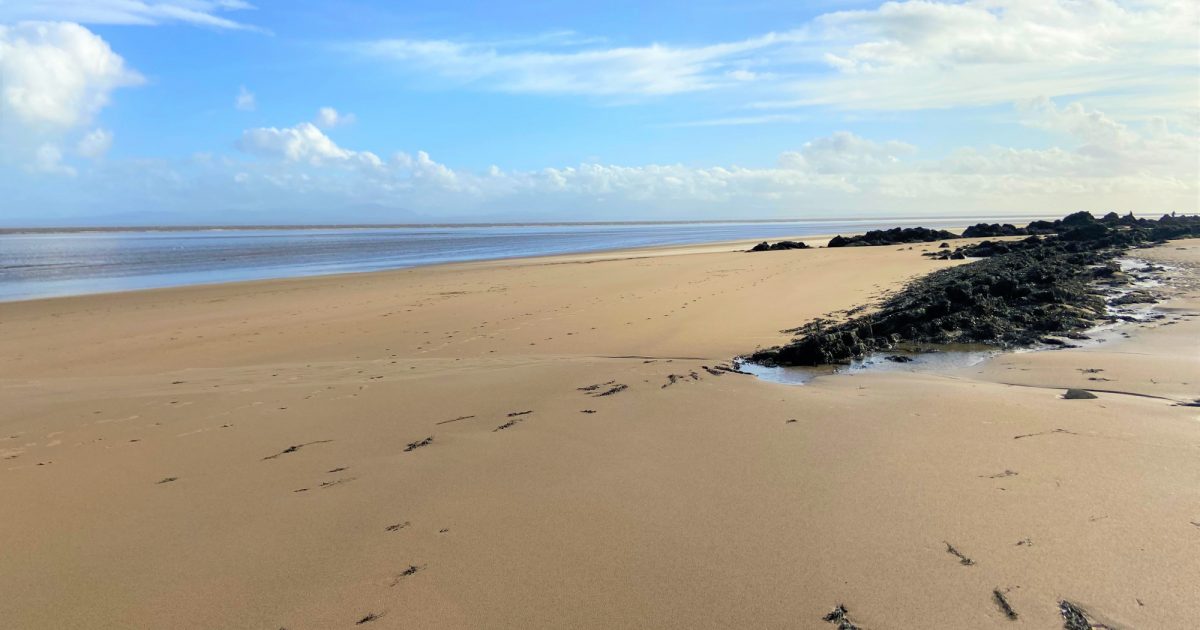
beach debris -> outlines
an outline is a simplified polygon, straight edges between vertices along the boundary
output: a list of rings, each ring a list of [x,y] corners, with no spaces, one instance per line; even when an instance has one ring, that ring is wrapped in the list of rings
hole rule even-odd
[[[433,436],[429,436],[429,437],[416,441],[408,443],[403,452],[410,452],[423,447],[427,446],[432,443],[434,439]]]
[[[1098,398],[1095,394],[1083,389],[1069,388],[1063,396],[1063,399],[1070,400],[1097,399]]]
[[[785,424],[794,423],[796,423],[798,420],[794,418],[792,418],[785,421]]]
[[[706,365],[703,365],[702,368],[709,374],[713,376],[721,376],[725,372],[718,370]]]
[[[1063,630],[1115,630],[1110,626],[1094,621],[1085,609],[1067,600],[1061,600],[1059,603],[1059,609],[1064,621]]]
[[[390,586],[394,587],[399,584],[400,581],[415,574],[424,569],[427,565],[410,565],[394,577],[390,585]]]
[[[351,482],[357,478],[355,477],[350,477],[346,478],[341,478],[334,480],[330,481],[322,482],[319,487],[326,488]]]
[[[596,413],[596,410],[590,409],[581,410],[581,413],[588,414],[592,414]]]
[[[668,387],[677,383],[682,377],[674,374],[670,374],[666,377],[668,378],[668,382],[660,387],[664,389]]]
[[[329,474],[330,474],[344,471],[348,469],[348,467],[337,467],[326,471],[328,475]]]
[[[611,380],[604,383],[588,385],[588,386],[577,388],[578,391],[587,392],[594,392],[598,390],[603,387],[613,385],[615,382],[615,380]]]
[[[275,459],[283,455],[293,453],[298,451],[304,447],[319,444],[332,442],[334,440],[319,440],[290,446],[275,454],[263,458],[263,460],[268,460]]]
[[[613,395],[628,389],[628,385],[624,384],[615,384],[607,390],[593,394],[593,397],[604,397]]]
[[[155,483],[158,484],[164,484],[172,482],[178,480],[178,477],[166,477]]]
[[[822,617],[824,621],[837,624],[837,630],[864,630],[849,619],[848,610],[843,604],[838,604],[831,612]]]
[[[1053,434],[1060,433],[1074,435],[1079,435],[1076,433],[1062,428],[1058,428],[1053,430],[1015,436],[1014,436],[1013,440],[1030,437]]]
[[[752,375],[752,373],[742,370],[735,366],[730,366],[722,364],[713,366],[716,370],[723,372],[730,373],[745,375]]]
[[[496,427],[493,432],[504,430],[510,428],[523,421],[523,418],[514,418]]]
[[[465,416],[460,416],[453,419],[441,421],[434,424],[440,425],[460,421],[474,418],[477,416],[471,415]]]
[[[980,478],[994,479],[1015,476],[1020,474],[1014,471],[1007,469],[1004,472],[992,475],[979,475]]]
[[[1032,539],[1027,537],[1027,538],[1021,540],[1016,543],[1016,546],[1032,546],[1034,543]]]
[[[963,554],[952,545],[949,543],[944,541],[946,548],[946,552],[958,558],[961,565],[966,566],[971,566],[975,564],[973,560]]]
[[[992,591],[994,601],[1003,614],[1010,620],[1018,620],[1018,615],[1007,600],[1004,593],[997,588]]]
[[[378,613],[370,612],[355,622],[355,625],[363,625],[370,622],[380,619],[383,615],[383,613]]]
[[[534,413],[532,410],[526,410],[528,411],[511,412],[507,414],[507,417],[511,418],[526,415]]]
[[[385,531],[394,532],[407,527],[411,524],[409,521],[403,521],[405,522],[389,525],[385,527]]]
[[[902,355],[890,355],[885,357],[885,360],[897,363],[908,363],[914,361],[913,357]]]

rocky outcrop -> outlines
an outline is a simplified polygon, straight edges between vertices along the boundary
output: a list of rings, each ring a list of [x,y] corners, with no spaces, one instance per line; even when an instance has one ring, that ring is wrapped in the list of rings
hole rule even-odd
[[[932,254],[939,257],[953,258],[976,257],[979,261],[937,271],[915,281],[882,303],[876,311],[834,324],[821,320],[796,329],[797,338],[789,344],[755,353],[746,358],[753,362],[768,365],[816,365],[844,363],[905,344],[983,343],[1005,347],[1034,345],[1048,335],[1074,336],[1106,315],[1106,303],[1095,282],[1106,276],[1109,283],[1121,280],[1112,260],[1129,248],[1170,238],[1200,237],[1200,216],[1166,216],[1156,220],[1118,218],[1114,221],[1076,214],[1059,221],[1044,222],[1061,231],[1060,235],[1003,242],[984,242]]]
[[[956,234],[943,230],[930,229],[921,227],[909,228],[897,228],[886,230],[873,230],[861,235],[846,237],[839,235],[829,241],[828,247],[844,247],[886,245],[935,241],[960,238]]]
[[[756,245],[748,251],[752,252],[771,251],[799,249],[806,249],[811,248],[806,243],[794,241],[788,241],[784,240],[771,244],[765,241]]]
[[[993,237],[1010,236],[1020,236],[1027,235],[1030,233],[1024,228],[1020,228],[1010,224],[994,224],[980,223],[969,227],[963,232],[962,237],[967,238]]]

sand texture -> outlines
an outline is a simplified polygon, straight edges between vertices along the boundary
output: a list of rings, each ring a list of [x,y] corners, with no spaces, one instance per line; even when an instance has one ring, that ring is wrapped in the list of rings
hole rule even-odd
[[[787,340],[782,330],[865,303],[923,273],[957,263],[920,257],[931,245],[742,253],[724,245],[452,265],[381,273],[220,285],[0,304],[0,628],[368,628],[837,628],[821,618],[843,603],[853,623],[867,630],[923,628],[1062,628],[1059,600],[1069,600],[1116,628],[1195,629],[1200,611],[1200,407],[1178,405],[1200,396],[1200,241],[1193,239],[1135,253],[1175,267],[1157,323],[1126,326],[1129,337],[1078,349],[1004,355],[982,365],[941,373],[880,372],[822,377],[805,386],[783,385],[717,369],[735,356]],[[1067,387],[1089,388],[1095,400],[1063,400]],[[1006,617],[994,591],[1002,594],[1017,619]]]

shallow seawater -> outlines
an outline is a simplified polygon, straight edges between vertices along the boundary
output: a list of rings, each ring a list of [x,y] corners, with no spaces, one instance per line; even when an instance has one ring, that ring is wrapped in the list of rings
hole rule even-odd
[[[124,231],[58,231],[30,233],[0,230],[0,301],[209,283],[384,270],[434,264],[749,239],[763,239],[861,231],[897,225],[940,227],[964,223],[963,219],[927,218],[902,220],[815,220],[752,222],[633,224],[494,225],[315,228],[293,229],[271,228],[143,229]]]
[[[740,369],[768,381],[785,384],[802,385],[822,376],[858,374],[872,372],[934,372],[958,369],[974,366],[1000,353],[997,348],[979,344],[941,346],[925,346],[871,354],[863,359],[853,361],[846,365],[807,367],[803,366],[774,367],[745,362],[739,365]],[[895,361],[888,357],[902,357],[908,361]]]

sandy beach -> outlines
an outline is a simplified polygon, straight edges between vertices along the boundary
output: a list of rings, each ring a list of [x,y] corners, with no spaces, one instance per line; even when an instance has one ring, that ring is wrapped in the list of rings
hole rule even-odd
[[[861,628],[1061,628],[1058,602],[1067,598],[1114,628],[1193,629],[1200,614],[1200,407],[1180,405],[1200,398],[1200,240],[1180,240],[1134,254],[1173,267],[1160,321],[1123,327],[1129,337],[1075,349],[1004,354],[980,365],[943,372],[878,372],[822,377],[798,387],[717,369],[738,355],[787,341],[786,329],[869,302],[930,271],[961,263],[921,257],[937,244],[745,253],[739,243],[448,265],[378,273],[214,285],[0,304],[0,626],[8,628],[836,628],[822,618],[841,603]],[[1094,400],[1063,400],[1067,386],[1094,390]],[[997,592],[1018,616],[1005,616]]]

